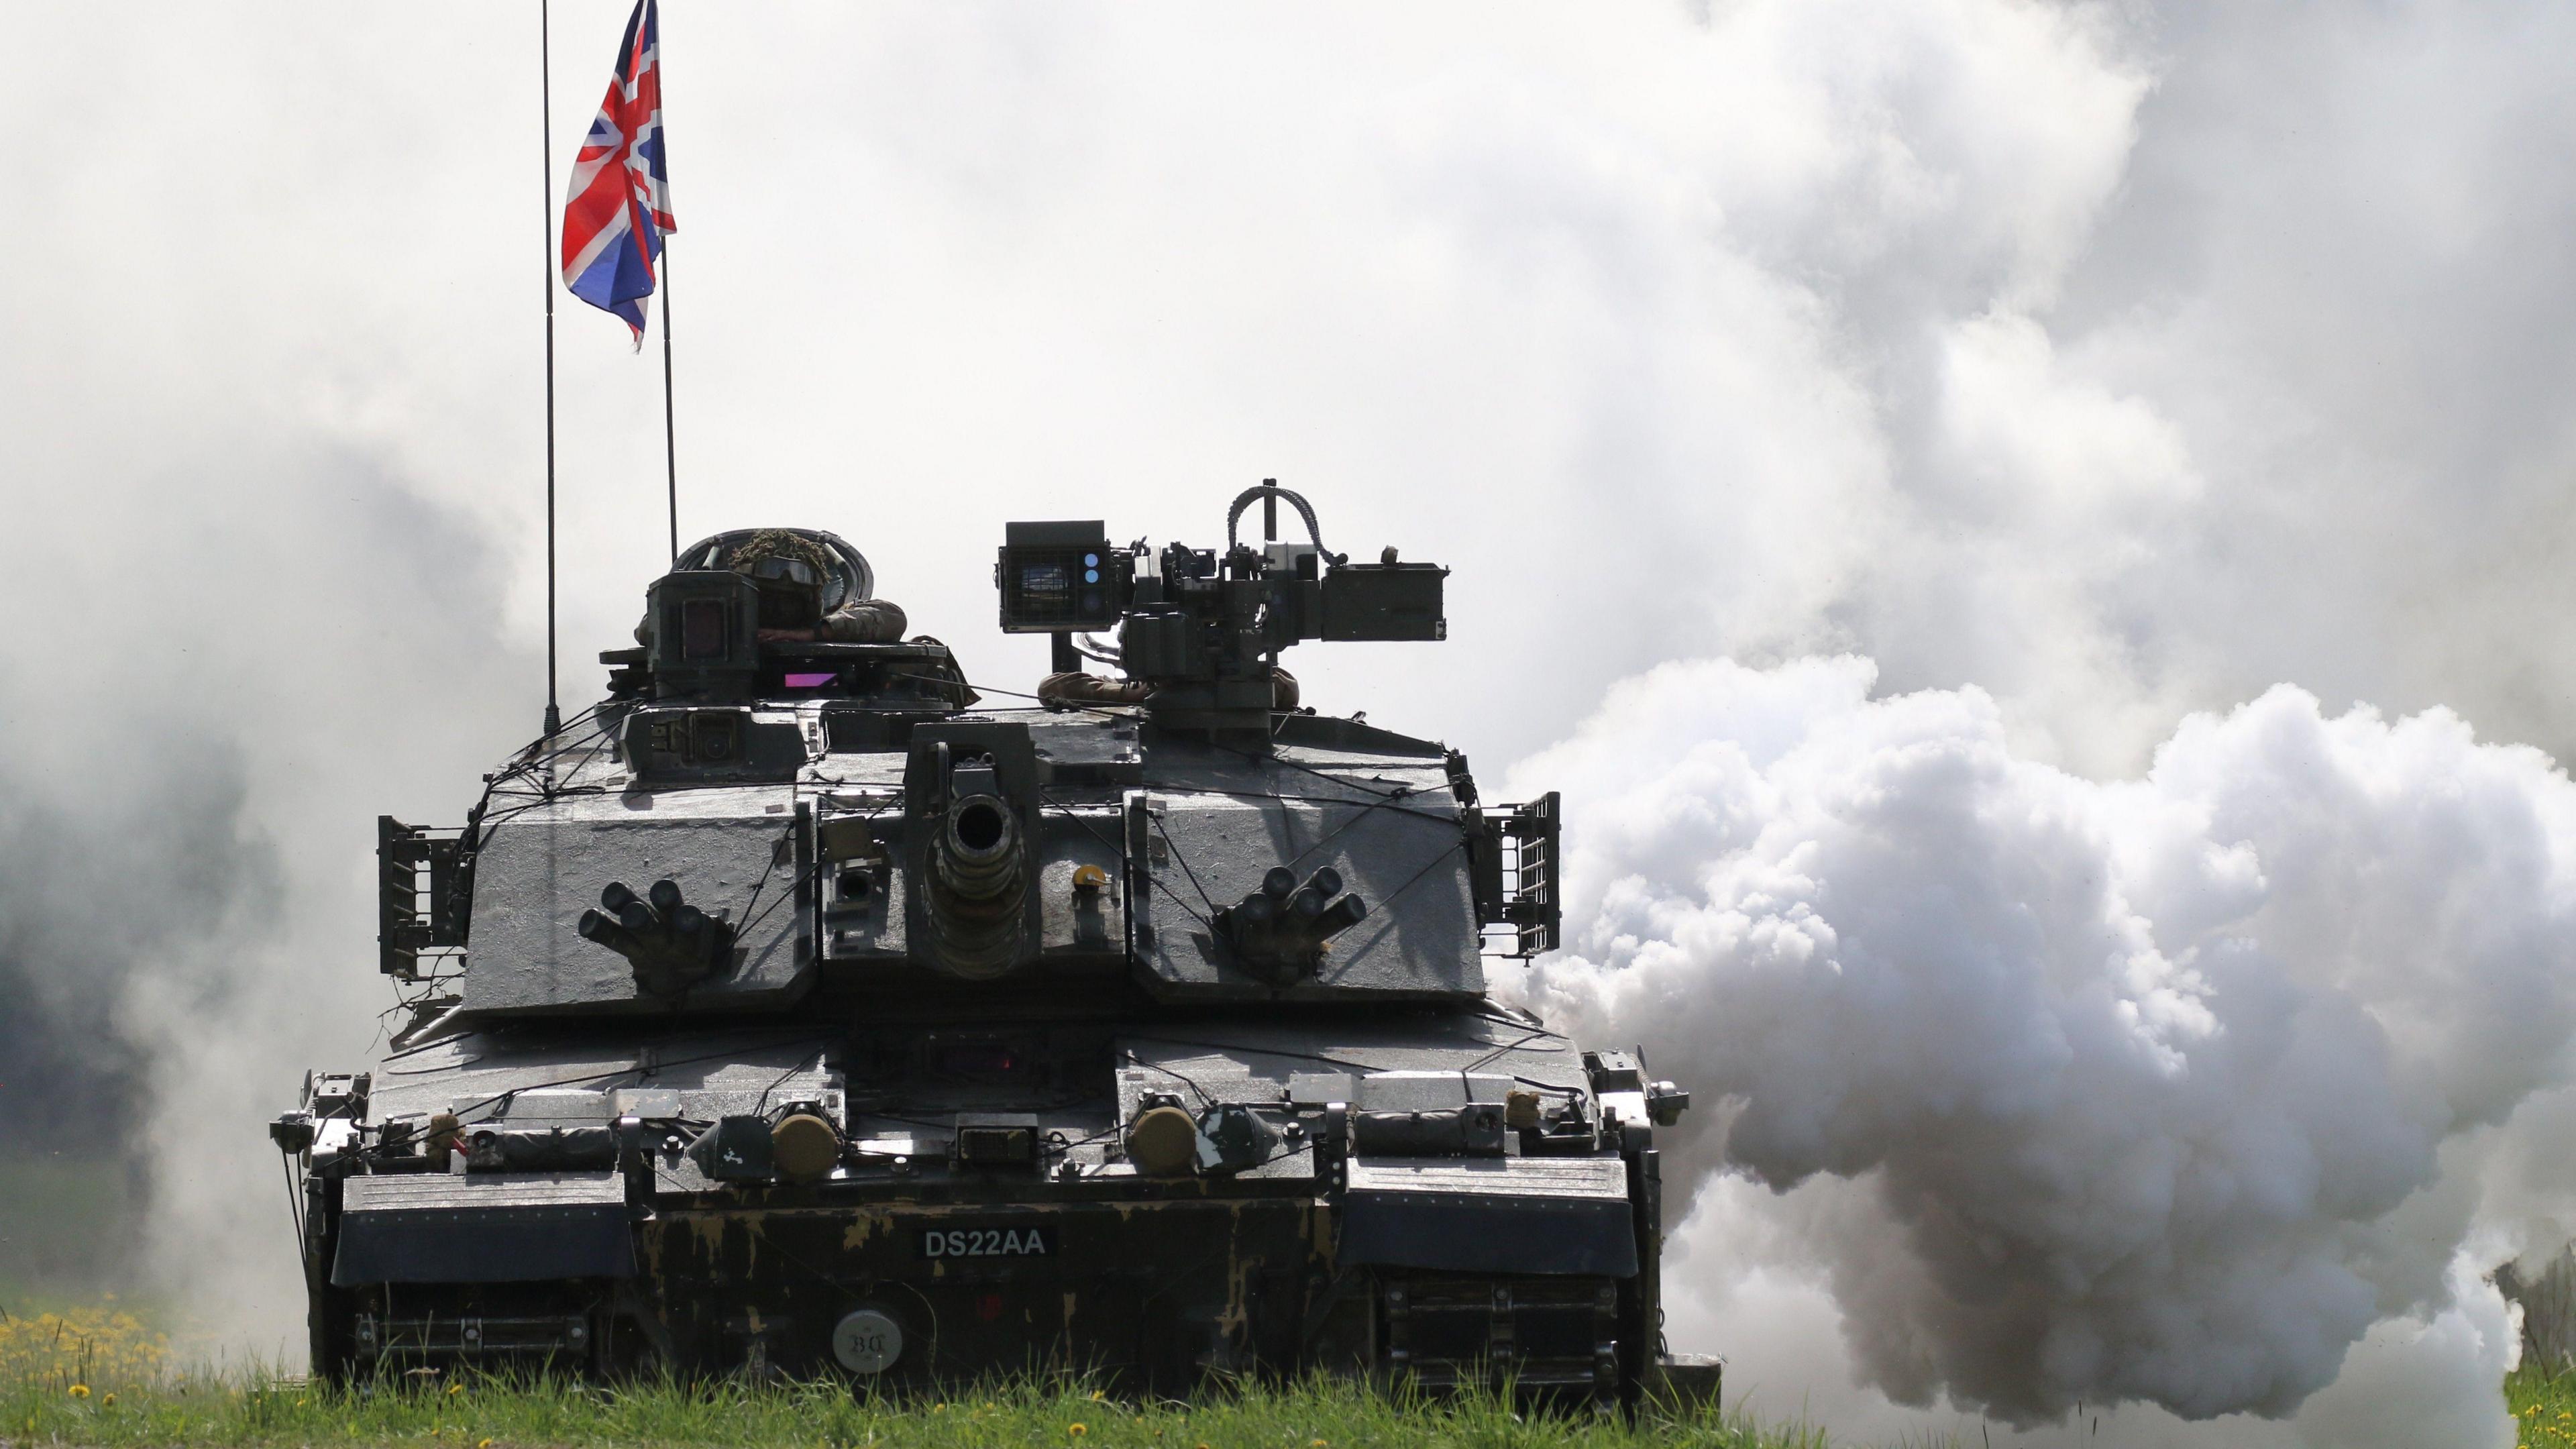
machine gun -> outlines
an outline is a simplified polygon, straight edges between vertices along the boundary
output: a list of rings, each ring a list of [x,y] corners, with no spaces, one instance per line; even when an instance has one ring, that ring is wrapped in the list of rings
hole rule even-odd
[[[1168,728],[1265,733],[1280,697],[1276,663],[1282,650],[1299,641],[1437,641],[1447,634],[1442,600],[1446,566],[1399,561],[1390,547],[1376,564],[1354,564],[1323,546],[1314,509],[1301,495],[1269,480],[1236,496],[1227,514],[1227,545],[1223,553],[1173,543],[1156,552],[1143,541],[1114,549],[1100,520],[1009,523],[996,568],[1003,631],[1054,635],[1057,670],[1080,668],[1076,634],[1116,629],[1117,661],[1156,722]],[[1241,517],[1256,498],[1264,502],[1266,539],[1259,547],[1238,540]],[[1275,512],[1287,500],[1306,525],[1307,542],[1278,541]]]

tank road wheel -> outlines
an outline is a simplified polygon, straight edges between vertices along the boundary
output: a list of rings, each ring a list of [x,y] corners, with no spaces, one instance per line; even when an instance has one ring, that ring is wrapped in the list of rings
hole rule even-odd
[[[644,1380],[672,1369],[676,1361],[668,1335],[642,1296],[629,1284],[621,1283],[592,1317],[598,1327],[595,1363],[600,1377],[613,1383]]]

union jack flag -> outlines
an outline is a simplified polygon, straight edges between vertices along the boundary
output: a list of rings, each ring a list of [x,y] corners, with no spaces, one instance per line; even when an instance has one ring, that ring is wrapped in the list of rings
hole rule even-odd
[[[626,320],[640,350],[648,300],[656,286],[655,263],[662,253],[664,233],[677,230],[670,209],[661,111],[656,0],[639,0],[624,35],[611,85],[574,163],[563,219],[561,255],[565,285],[576,297]]]

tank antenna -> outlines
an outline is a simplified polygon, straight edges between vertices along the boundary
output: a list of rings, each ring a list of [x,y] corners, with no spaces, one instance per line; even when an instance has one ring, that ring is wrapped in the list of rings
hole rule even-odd
[[[541,260],[544,267],[547,616],[548,689],[543,725],[548,738],[560,731],[560,715],[557,692],[556,469],[555,350],[555,275],[551,155],[550,50],[550,0],[540,0],[541,140]]]

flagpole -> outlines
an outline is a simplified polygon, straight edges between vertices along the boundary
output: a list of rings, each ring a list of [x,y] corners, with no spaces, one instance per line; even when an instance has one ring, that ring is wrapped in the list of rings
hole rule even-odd
[[[660,263],[659,287],[661,294],[664,386],[665,400],[666,479],[668,494],[670,554],[675,561],[677,557],[676,457],[672,402],[672,368],[670,254],[666,235]]]
[[[541,60],[541,252],[544,265],[546,510],[548,687],[543,729],[549,738],[560,731],[558,695],[557,626],[555,322],[555,274],[551,152],[550,52],[550,0],[540,0]]]

